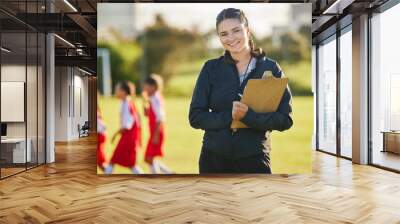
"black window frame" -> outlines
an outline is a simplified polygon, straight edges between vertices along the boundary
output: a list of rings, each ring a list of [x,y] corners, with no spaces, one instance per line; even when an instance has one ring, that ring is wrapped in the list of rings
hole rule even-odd
[[[341,151],[341,130],[340,107],[340,80],[341,74],[340,59],[340,40],[341,36],[348,32],[352,32],[352,16],[350,15],[345,16],[336,23],[332,25],[323,32],[317,37],[317,41],[314,45],[316,46],[316,67],[315,71],[316,81],[316,120],[316,151],[322,152],[331,155],[348,160],[352,161],[352,158],[342,155]],[[336,92],[336,152],[334,153],[330,152],[319,147],[319,112],[320,108],[319,101],[319,59],[320,59],[318,51],[319,48],[322,43],[326,44],[331,41],[336,41]]]
[[[19,30],[14,32],[20,32],[25,34],[25,78],[24,97],[25,95],[24,104],[25,147],[25,165],[23,170],[4,176],[2,172],[3,170],[2,164],[0,162],[0,180],[5,179],[34,168],[38,167],[47,163],[47,109],[47,69],[47,33],[39,30],[25,23],[17,18],[11,13],[0,6],[0,13],[3,13],[7,15],[12,19],[23,24],[25,30]],[[28,125],[27,112],[27,95],[28,55],[28,33],[36,33],[36,143],[36,160],[34,164],[28,162],[27,161],[28,134],[27,129]],[[38,70],[39,62],[39,34],[43,34],[41,40],[43,45],[41,51],[45,55],[41,55],[43,61],[42,78],[44,91],[42,94],[43,98],[42,103],[43,111],[44,115],[42,119],[44,131],[42,151],[44,154],[43,162],[39,162],[39,92],[39,68]],[[25,15],[27,15],[27,7],[28,3],[36,3],[36,13],[39,13],[39,3],[43,3],[43,0],[22,0],[20,2],[25,4]],[[2,33],[10,33],[0,28],[0,46],[2,46]],[[0,83],[1,81],[2,54],[0,52]],[[1,100],[1,84],[0,86],[0,102]],[[1,157],[1,145],[0,143],[0,159]],[[0,115],[0,124],[1,120],[1,112]],[[0,112],[1,110],[1,103],[0,105]],[[47,6],[46,11],[47,13]]]

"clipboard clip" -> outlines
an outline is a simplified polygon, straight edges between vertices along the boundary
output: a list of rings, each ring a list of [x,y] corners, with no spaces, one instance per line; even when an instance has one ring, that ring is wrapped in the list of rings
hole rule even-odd
[[[231,131],[232,136],[235,135],[233,134],[237,132],[237,128],[235,128],[231,129]]]
[[[272,72],[268,70],[264,72],[261,79],[265,79],[269,77],[273,77]]]

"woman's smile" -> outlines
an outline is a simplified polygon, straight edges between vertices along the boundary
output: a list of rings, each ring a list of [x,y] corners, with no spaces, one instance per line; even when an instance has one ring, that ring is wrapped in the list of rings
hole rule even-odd
[[[235,42],[228,44],[228,46],[233,47],[233,48],[239,46],[240,41],[235,41]]]
[[[230,43],[226,43],[227,49],[233,52],[237,52],[241,50],[242,46],[242,41],[240,40],[236,40],[238,41],[234,41]]]

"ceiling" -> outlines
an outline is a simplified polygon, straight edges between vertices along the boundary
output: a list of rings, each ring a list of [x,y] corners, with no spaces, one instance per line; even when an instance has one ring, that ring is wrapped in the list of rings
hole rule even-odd
[[[312,27],[311,29],[312,33],[313,43],[316,43],[323,39],[340,29],[352,23],[352,18],[361,14],[371,12],[388,1],[389,0],[309,0],[308,2],[312,2]]]
[[[97,61],[96,52],[96,48],[97,42],[96,38],[97,16],[97,0],[47,0],[47,6],[45,0],[1,0],[0,5],[0,16],[1,28],[4,40],[3,45],[7,40],[7,47],[14,50],[8,55],[10,59],[14,55],[16,59],[19,54],[24,54],[24,32],[51,32],[57,34],[55,38],[55,60],[56,66],[61,66],[65,65],[72,66],[78,66],[88,71],[92,74],[96,74]],[[29,56],[31,45],[28,45],[27,51]]]

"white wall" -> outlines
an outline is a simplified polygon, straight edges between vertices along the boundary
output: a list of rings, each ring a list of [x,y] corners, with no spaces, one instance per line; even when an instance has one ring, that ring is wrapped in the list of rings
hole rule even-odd
[[[71,109],[72,113],[71,114],[71,126],[72,128],[70,134],[74,139],[79,137],[78,129],[78,125],[83,125],[88,119],[88,78],[85,76],[81,76],[84,74],[75,68],[73,74],[74,72],[73,89],[74,91],[70,93],[72,94],[71,99],[74,99],[74,102],[71,102],[71,106],[74,105]]]
[[[1,81],[12,81],[25,82],[25,79],[26,69],[25,65],[2,65],[1,68]],[[25,137],[25,122],[7,122],[7,136],[10,137]],[[7,110],[7,108],[1,108],[1,110]]]
[[[69,105],[68,104],[69,97],[68,94],[69,90],[68,89],[69,84],[68,67],[56,67],[55,70],[55,109],[54,113],[55,119],[55,141],[64,141],[68,140],[68,118],[69,114],[68,109]]]
[[[55,130],[56,128],[55,137],[55,141],[70,141],[79,138],[78,125],[83,125],[85,121],[88,121],[88,78],[81,72],[77,69],[72,67],[56,67],[56,80],[55,84],[56,88],[55,95]]]
[[[35,71],[41,68],[41,66],[38,67],[29,65],[28,66],[16,64],[4,64],[1,66],[2,86],[2,99],[11,97],[6,95],[11,93],[7,93],[3,86],[4,82],[18,82],[26,84],[26,98],[24,93],[25,89],[16,90],[20,96],[18,97],[21,102],[16,102],[17,99],[13,99],[8,103],[23,104],[18,107],[13,107],[13,105],[4,105],[5,102],[2,102],[2,114],[7,113],[12,113],[19,114],[22,120],[15,122],[5,122],[7,125],[7,137],[12,138],[23,138],[27,137],[29,141],[29,147],[32,152],[32,162],[36,162],[37,158],[39,163],[44,163],[45,156],[44,127],[45,123],[44,116],[44,87],[42,70]],[[26,111],[26,121],[24,116]]]

